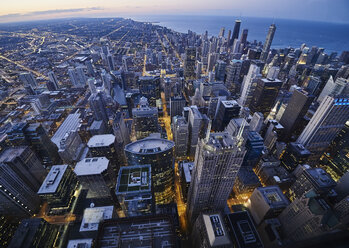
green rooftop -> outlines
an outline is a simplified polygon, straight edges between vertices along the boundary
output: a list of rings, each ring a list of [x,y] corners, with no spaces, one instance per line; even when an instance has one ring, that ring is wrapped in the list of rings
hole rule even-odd
[[[116,194],[134,193],[137,192],[151,191],[151,166],[149,165],[138,165],[136,166],[129,166],[121,167],[119,173],[116,190]]]

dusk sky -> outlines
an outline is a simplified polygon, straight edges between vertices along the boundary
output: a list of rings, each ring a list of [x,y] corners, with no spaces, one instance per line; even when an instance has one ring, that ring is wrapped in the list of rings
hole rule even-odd
[[[213,1],[209,0],[163,0],[159,1],[151,0],[52,0],[16,0],[6,1],[2,0],[2,5],[0,9],[0,22],[6,22],[56,18],[73,17],[126,17],[138,15],[157,15],[161,14],[184,15],[214,15],[237,16],[248,16],[278,18],[283,18],[332,22],[349,23],[349,0],[217,0]]]

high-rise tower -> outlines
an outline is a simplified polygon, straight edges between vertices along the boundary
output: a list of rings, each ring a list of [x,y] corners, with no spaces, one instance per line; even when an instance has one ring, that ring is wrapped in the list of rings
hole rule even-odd
[[[272,43],[276,29],[276,25],[275,24],[271,24],[269,28],[268,34],[267,35],[266,40],[264,44],[261,56],[261,60],[266,60]]]
[[[230,135],[226,132],[208,133],[206,139],[201,139],[198,145],[195,158],[195,167],[193,173],[188,195],[188,214],[189,220],[193,223],[198,215],[203,211],[223,211],[226,205],[228,197],[232,190],[235,179],[242,163],[245,152],[244,148],[242,146],[238,146],[238,140]]]
[[[232,46],[234,42],[235,39],[238,39],[240,30],[241,20],[237,19],[236,21],[235,19],[235,23],[231,39],[230,40],[230,46]]]

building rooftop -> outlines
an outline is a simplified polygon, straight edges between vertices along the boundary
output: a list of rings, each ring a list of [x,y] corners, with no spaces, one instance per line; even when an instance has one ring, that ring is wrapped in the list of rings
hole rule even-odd
[[[55,133],[51,139],[51,141],[57,145],[58,148],[60,145],[60,141],[65,137],[66,133],[70,132],[71,131],[76,131],[78,128],[80,124],[80,114],[77,110],[75,113],[71,114],[70,113],[67,117]]]
[[[155,216],[146,216],[134,218],[122,218],[103,221],[100,225],[99,234],[97,240],[97,247],[103,248],[126,247],[176,247],[176,237],[172,220],[167,216],[157,215]]]
[[[41,195],[42,194],[46,194],[55,193],[62,179],[65,172],[68,167],[68,165],[64,164],[66,165],[56,165],[52,166],[48,174],[40,188],[37,194]]]
[[[319,188],[333,188],[336,186],[336,182],[332,179],[332,177],[321,168],[311,168],[305,170],[306,175],[308,175],[309,179]]]
[[[69,240],[68,243],[67,248],[90,248],[92,247],[93,239],[77,239],[75,240]]]
[[[227,100],[225,101],[221,101],[221,102],[225,107],[226,108],[232,108],[238,106],[239,106],[237,102],[238,101],[232,100]]]
[[[166,151],[167,150],[172,149],[174,146],[174,142],[165,139],[155,138],[146,138],[134,142],[129,144],[125,146],[125,151],[141,154],[154,154]]]
[[[230,135],[226,132],[218,132],[214,133],[211,133],[208,142],[208,144],[218,149],[227,148],[231,148],[236,145],[234,144],[236,143],[232,136]]]
[[[241,182],[245,185],[251,185],[260,184],[259,178],[256,175],[252,169],[253,168],[247,167],[241,167],[238,173],[238,177],[240,181]]]
[[[87,144],[89,148],[102,147],[110,146],[110,145],[114,143],[115,139],[115,136],[112,134],[103,134],[101,135],[95,135],[92,137],[90,139]]]
[[[230,236],[232,237],[237,248],[262,248],[264,247],[254,224],[251,219],[250,214],[246,211],[242,211],[236,212],[227,215],[227,223],[230,232]]]
[[[301,144],[302,143],[291,142],[289,145],[293,151],[294,151],[298,154],[302,156],[310,156],[311,154],[312,153]]]
[[[6,162],[10,162],[14,159],[22,154],[25,149],[27,149],[27,146],[18,146],[14,147],[10,147],[5,149],[0,155],[0,163]]]
[[[107,170],[109,164],[109,160],[105,157],[95,157],[91,158],[86,158],[76,164],[74,171],[77,176],[92,175],[100,174],[106,170]]]
[[[151,191],[151,165],[138,165],[136,166],[129,166],[121,167],[119,171],[118,179],[116,189],[116,194],[134,193],[142,191]]]
[[[265,202],[272,208],[284,208],[288,206],[289,205],[289,201],[288,200],[284,195],[279,187],[280,186],[268,186],[266,187],[261,187],[257,188],[257,189],[264,198]]]
[[[104,220],[112,219],[113,218],[114,206],[103,206],[101,207],[96,207],[86,208],[84,211],[83,217],[80,228],[80,232],[93,231],[97,231],[99,226],[99,223]]]
[[[186,181],[186,183],[190,183],[191,181],[191,173],[194,168],[194,162],[180,162],[183,169],[184,177]]]
[[[213,214],[209,215],[203,214],[203,218],[207,234],[211,247],[220,246],[226,246],[231,245],[231,241],[230,241],[228,233],[225,228],[224,225],[223,220],[220,214],[216,213],[218,214]]]

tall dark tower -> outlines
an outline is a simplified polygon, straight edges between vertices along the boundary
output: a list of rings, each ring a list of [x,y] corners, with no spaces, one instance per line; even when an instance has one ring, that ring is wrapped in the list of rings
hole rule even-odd
[[[184,76],[186,80],[196,79],[195,78],[195,70],[196,52],[196,48],[194,47],[188,47],[186,50],[186,58],[184,62]]]
[[[266,40],[264,44],[261,56],[261,60],[266,60],[267,57],[273,40],[276,29],[276,25],[275,24],[271,24],[269,28],[269,30],[267,35]]]
[[[241,20],[237,20],[239,19],[235,20],[235,24],[232,36],[230,40],[230,46],[232,46],[234,42],[235,39],[238,39],[240,30]]]
[[[230,46],[231,34],[231,30],[228,31],[227,42],[227,46],[229,47]]]

